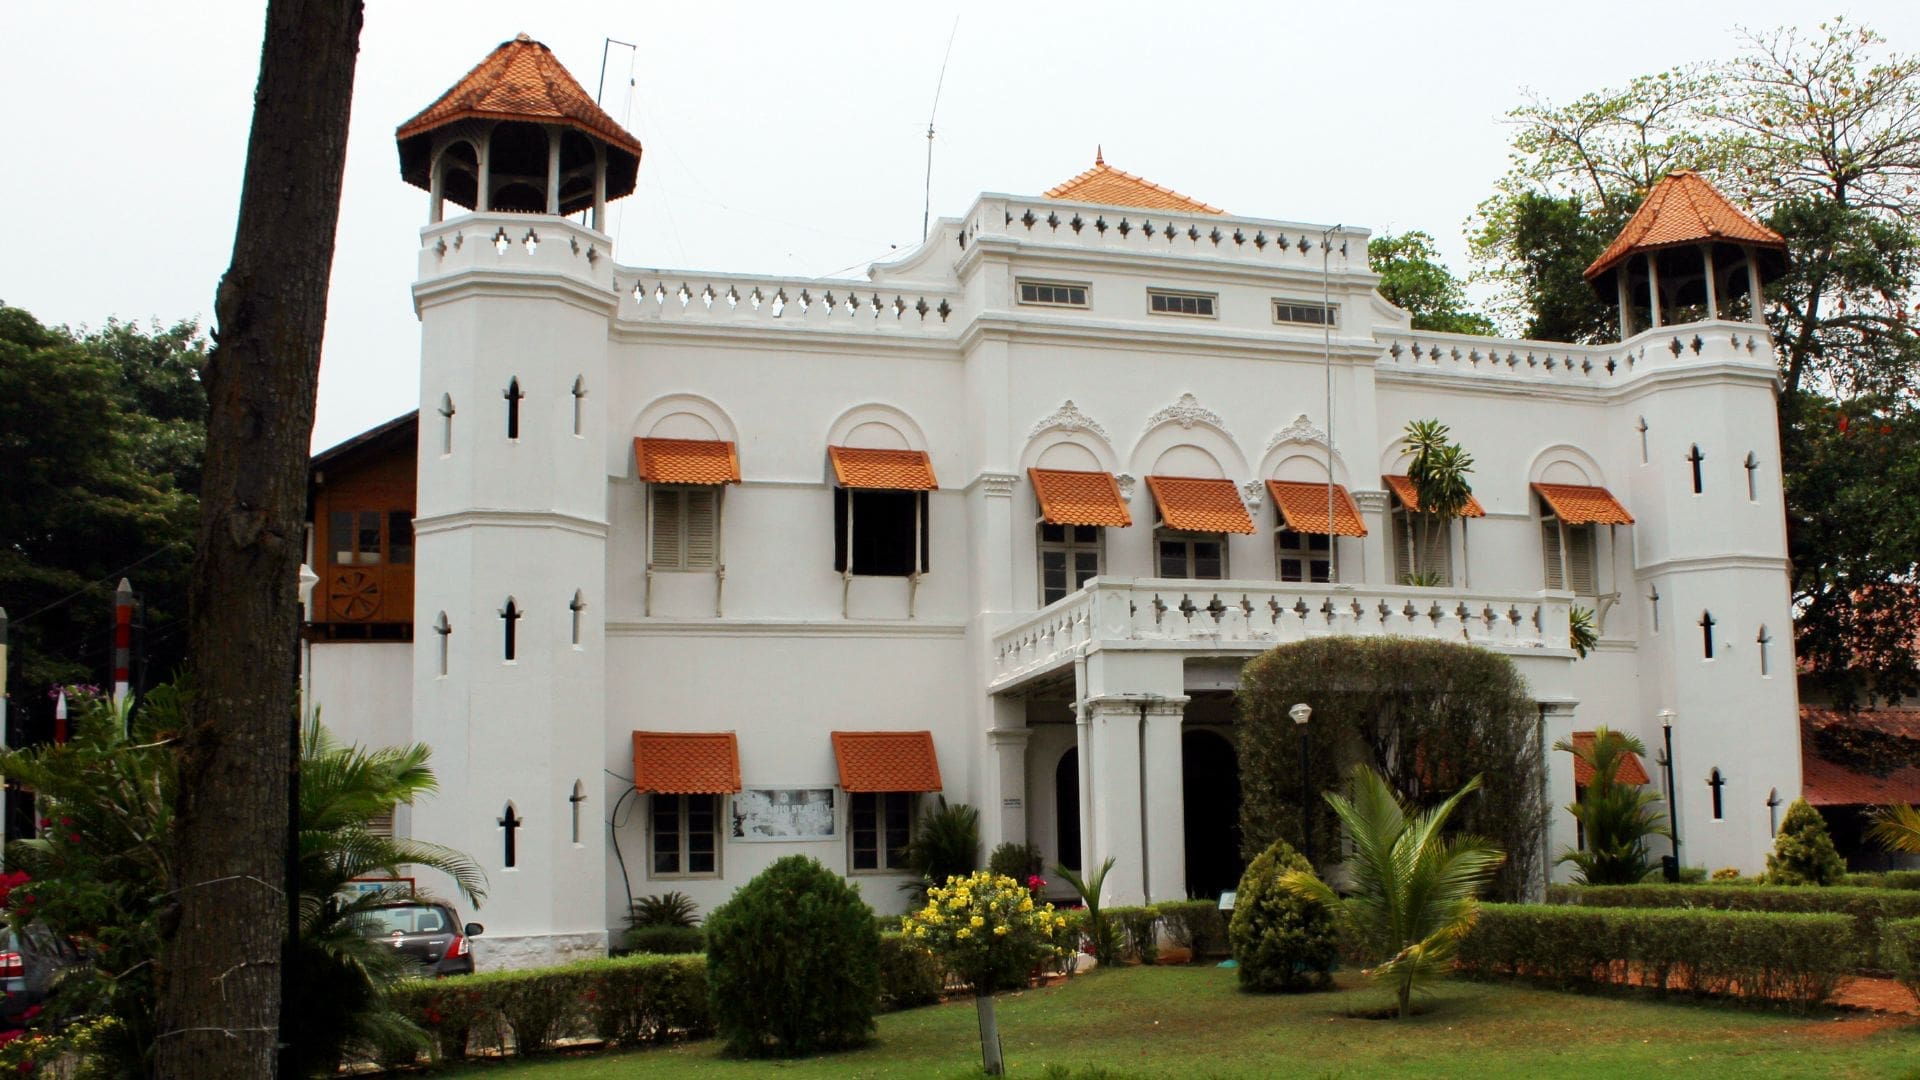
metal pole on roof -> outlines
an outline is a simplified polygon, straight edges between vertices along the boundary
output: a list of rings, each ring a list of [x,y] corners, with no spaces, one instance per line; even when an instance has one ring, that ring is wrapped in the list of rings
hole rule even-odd
[[[935,135],[935,118],[947,68],[960,17],[956,14],[938,76],[926,134],[927,144],[926,164],[923,188],[923,242],[930,231],[930,191],[933,150]]]

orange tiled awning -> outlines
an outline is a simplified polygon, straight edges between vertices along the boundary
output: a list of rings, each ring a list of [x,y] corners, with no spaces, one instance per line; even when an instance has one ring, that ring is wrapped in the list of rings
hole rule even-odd
[[[930,731],[916,731],[833,731],[831,736],[839,770],[840,786],[848,792],[930,792],[942,790],[942,782]]]
[[[1650,779],[1638,755],[1626,752],[1616,772],[1616,781],[1631,785],[1644,785],[1650,783]],[[1595,774],[1593,768],[1583,758],[1576,754],[1574,770],[1576,786],[1586,786],[1593,781]],[[1591,751],[1597,738],[1596,731],[1577,731],[1572,734],[1572,745],[1583,751]]]
[[[1105,472],[1039,469],[1030,467],[1028,472],[1040,504],[1043,520],[1049,524],[1089,526],[1130,527],[1131,518],[1114,476]]]
[[[1419,507],[1417,492],[1410,477],[1403,475],[1385,475],[1381,478],[1387,487],[1407,510],[1418,512]],[[1461,517],[1484,517],[1486,512],[1475,496],[1469,494],[1466,505],[1462,512]]]
[[[662,732],[634,731],[632,736],[634,755],[634,784],[639,791],[666,794],[722,794],[739,792],[741,785],[736,735],[732,732]]]
[[[1195,532],[1252,534],[1256,531],[1235,484],[1229,479],[1149,476],[1145,480],[1159,507],[1161,521],[1170,529]]]
[[[938,485],[927,452],[915,450],[877,449],[830,446],[828,450],[837,481],[843,488],[917,491],[937,489]]]
[[[1559,518],[1568,525],[1602,524],[1611,525],[1633,525],[1635,520],[1605,487],[1576,485],[1536,483],[1531,486],[1548,504]]]
[[[1266,485],[1282,521],[1293,532],[1364,537],[1367,531],[1356,504],[1344,485],[1291,481],[1269,480]],[[1332,529],[1328,528],[1329,488],[1332,492]]]
[[[634,445],[639,479],[648,483],[692,485],[712,485],[740,483],[741,476],[735,443],[728,441],[653,438],[635,438]]]

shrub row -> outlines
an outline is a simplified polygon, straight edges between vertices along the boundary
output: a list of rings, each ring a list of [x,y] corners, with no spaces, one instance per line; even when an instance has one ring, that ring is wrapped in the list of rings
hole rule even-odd
[[[1849,886],[1906,890],[1920,890],[1920,870],[1901,870],[1897,871],[1847,873],[1842,883]]]
[[[1881,944],[1881,956],[1896,978],[1916,999],[1920,1001],[1920,919],[1890,921],[1883,926],[1883,938]]]
[[[1209,955],[1224,953],[1228,947],[1228,929],[1226,916],[1214,900],[1190,900],[1159,904],[1163,927],[1169,939],[1176,945],[1189,949],[1195,963]]]
[[[1460,949],[1459,964],[1468,972],[1483,976],[1512,976],[1539,980],[1564,988],[1638,984],[1654,992],[1722,996],[1784,1004],[1799,1010],[1827,1001],[1841,977],[1857,965],[1854,921],[1845,915],[1663,909],[1632,910],[1554,905],[1486,904]]]
[[[1647,884],[1620,886],[1555,886],[1548,891],[1550,903],[1613,908],[1681,908],[1780,913],[1838,913],[1854,919],[1854,949],[1864,970],[1885,970],[1879,951],[1882,924],[1888,920],[1920,917],[1920,891],[1833,886],[1687,885]]]
[[[597,1038],[616,1045],[636,1045],[677,1037],[703,1037],[712,1031],[705,956],[633,955],[548,968],[498,972],[410,982],[395,992],[398,1009],[430,1035],[433,1060],[460,1060],[470,1053],[513,1049],[519,1054],[537,1053],[566,1038]],[[880,936],[880,1007],[888,1012],[938,1001],[947,979],[932,957],[908,945],[898,932]]]
[[[1103,916],[1111,927],[1114,935],[1116,960],[1152,964],[1157,958],[1157,927],[1162,915],[1160,908],[1154,905],[1116,906],[1102,909]]]

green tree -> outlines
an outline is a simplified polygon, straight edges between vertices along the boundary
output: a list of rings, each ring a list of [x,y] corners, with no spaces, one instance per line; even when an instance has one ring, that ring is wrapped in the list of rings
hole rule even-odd
[[[49,685],[96,682],[111,668],[111,597],[120,577],[128,575],[145,602],[149,668],[165,676],[185,657],[184,621],[187,570],[192,556],[205,403],[197,377],[206,347],[194,322],[145,327],[112,319],[98,332],[45,326],[24,310],[0,305],[0,474],[8,478],[0,487],[0,594],[11,614],[15,705],[33,701]]]
[[[1419,504],[1417,510],[1410,508],[1407,517],[1414,557],[1410,561],[1413,571],[1406,584],[1434,586],[1446,583],[1447,567],[1433,559],[1446,548],[1440,543],[1453,520],[1463,514],[1473,493],[1468,476],[1473,471],[1474,460],[1458,443],[1449,440],[1450,428],[1436,420],[1409,421],[1403,434],[1403,451],[1412,455],[1407,474]]]
[[[1412,993],[1451,973],[1456,947],[1478,917],[1477,895],[1489,882],[1505,857],[1498,849],[1472,836],[1446,836],[1447,822],[1462,799],[1480,786],[1477,776],[1434,809],[1419,812],[1401,802],[1383,778],[1361,765],[1352,771],[1349,797],[1328,792],[1326,798],[1345,827],[1353,850],[1347,864],[1350,879],[1345,899],[1309,872],[1295,869],[1280,878],[1283,889],[1331,908],[1374,960],[1369,976],[1393,989],[1401,1019],[1410,1016]]]
[[[1238,885],[1228,932],[1240,985],[1248,990],[1290,992],[1326,989],[1332,986],[1332,969],[1338,957],[1338,938],[1332,913],[1324,904],[1300,896],[1280,886],[1282,877],[1293,872],[1313,875],[1312,865],[1284,841],[1277,840],[1249,864]]]
[[[1594,885],[1639,884],[1658,868],[1647,848],[1648,837],[1670,835],[1656,807],[1662,801],[1656,793],[1620,781],[1617,774],[1629,755],[1646,755],[1646,746],[1638,738],[1600,726],[1589,744],[1560,740],[1552,749],[1573,754],[1591,770],[1591,778],[1569,809],[1583,828],[1584,848],[1565,850],[1555,862],[1574,864],[1579,882]]]
[[[1411,326],[1417,330],[1491,336],[1496,331],[1492,320],[1469,310],[1464,287],[1441,262],[1432,235],[1416,230],[1397,235],[1384,233],[1368,242],[1368,265],[1381,279],[1376,287],[1382,296],[1411,315]]]
[[[1846,868],[1831,839],[1824,818],[1802,797],[1790,805],[1776,837],[1773,851],[1767,857],[1767,880],[1769,884],[1830,886],[1842,883]]]

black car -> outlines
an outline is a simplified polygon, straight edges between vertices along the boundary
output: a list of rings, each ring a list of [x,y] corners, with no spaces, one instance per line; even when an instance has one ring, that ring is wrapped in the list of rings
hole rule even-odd
[[[43,926],[33,925],[27,928],[24,938],[13,930],[5,931],[4,948],[0,950],[0,991],[4,991],[4,998],[0,1000],[0,1028],[13,1029],[22,1027],[40,1012],[63,970],[81,963],[82,959],[72,945]]]
[[[445,903],[421,900],[381,906],[368,911],[362,922],[363,932],[373,938],[390,942],[391,946],[426,969],[426,973],[435,976],[469,974],[475,971],[470,940],[484,932],[479,923],[460,924],[453,909]]]

